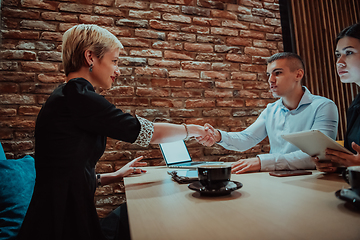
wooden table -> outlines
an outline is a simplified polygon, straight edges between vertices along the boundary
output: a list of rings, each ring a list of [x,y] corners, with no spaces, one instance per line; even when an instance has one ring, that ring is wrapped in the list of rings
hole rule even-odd
[[[335,192],[343,187],[349,187],[338,174],[323,174],[314,170],[312,175],[287,177],[272,177],[267,172],[251,173],[238,175],[232,174],[231,180],[242,182],[244,186],[227,196],[213,197],[203,197],[199,193],[189,189],[187,184],[180,184],[173,182],[167,173],[169,169],[165,167],[147,167],[148,172],[140,176],[125,178],[126,195],[131,235],[133,240],[144,239],[166,240],[175,239],[214,239],[218,240],[229,239],[284,239],[288,240],[299,239],[347,239],[360,239],[360,212],[352,211],[345,202],[335,197]]]

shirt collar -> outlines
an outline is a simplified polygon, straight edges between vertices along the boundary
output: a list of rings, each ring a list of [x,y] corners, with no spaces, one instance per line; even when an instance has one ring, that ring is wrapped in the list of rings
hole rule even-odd
[[[302,86],[302,88],[304,91],[304,93],[296,109],[295,109],[291,111],[295,111],[299,109],[302,105],[306,105],[311,103],[313,101],[313,97],[310,91],[304,86]],[[289,109],[285,107],[285,105],[283,103],[282,98],[280,98],[280,107],[285,110],[289,111]]]

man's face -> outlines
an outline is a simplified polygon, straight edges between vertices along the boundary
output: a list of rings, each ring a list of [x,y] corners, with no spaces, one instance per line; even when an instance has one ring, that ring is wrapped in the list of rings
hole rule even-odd
[[[293,63],[293,60],[285,59],[279,59],[272,62],[267,65],[267,71],[268,81],[270,86],[270,90],[274,97],[284,97],[291,96],[303,75],[299,76],[299,70],[291,71],[289,65]]]

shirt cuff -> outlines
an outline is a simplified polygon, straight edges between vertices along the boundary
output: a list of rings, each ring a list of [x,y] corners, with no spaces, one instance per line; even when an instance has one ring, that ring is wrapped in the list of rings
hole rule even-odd
[[[256,156],[259,157],[261,163],[261,167],[260,171],[274,171],[275,169],[275,162],[274,155],[272,154],[261,154]]]
[[[138,116],[136,116],[140,123],[141,127],[140,132],[134,144],[136,144],[143,147],[147,147],[149,145],[153,135],[154,131],[154,127],[153,123],[146,119]]]

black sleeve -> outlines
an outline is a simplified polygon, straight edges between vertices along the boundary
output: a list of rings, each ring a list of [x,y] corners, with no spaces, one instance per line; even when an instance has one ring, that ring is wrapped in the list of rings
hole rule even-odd
[[[120,140],[132,143],[135,142],[141,127],[138,119],[127,113],[123,112],[108,101],[102,96],[96,93],[95,92],[91,84],[85,79],[75,79],[69,81],[64,88],[64,94],[68,108],[73,116],[75,124],[80,128],[90,132]]]

